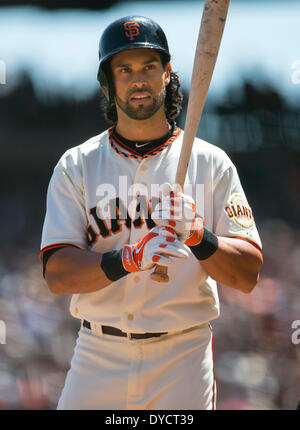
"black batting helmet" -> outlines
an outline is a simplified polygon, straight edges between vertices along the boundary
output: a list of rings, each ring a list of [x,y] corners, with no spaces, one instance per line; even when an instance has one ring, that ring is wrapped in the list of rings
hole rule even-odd
[[[168,44],[165,34],[160,26],[155,22],[149,18],[141,16],[128,16],[119,19],[110,24],[104,31],[100,39],[99,46],[99,58],[100,62],[98,70],[97,78],[101,86],[108,87],[108,76],[106,76],[105,65],[112,56],[123,51],[132,49],[145,48],[154,49],[163,54],[169,62],[170,56]]]

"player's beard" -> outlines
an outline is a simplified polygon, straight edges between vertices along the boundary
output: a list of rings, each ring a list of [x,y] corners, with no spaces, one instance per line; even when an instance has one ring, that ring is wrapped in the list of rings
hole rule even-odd
[[[116,103],[121,110],[130,118],[136,120],[145,120],[151,118],[161,107],[165,102],[166,93],[166,89],[164,87],[159,94],[155,98],[149,90],[143,89],[141,92],[147,91],[151,93],[152,99],[152,103],[147,103],[146,105],[140,104],[137,106],[130,104],[130,100],[131,94],[128,96],[125,102],[116,95],[115,98]],[[140,92],[135,90],[134,92],[136,93]]]

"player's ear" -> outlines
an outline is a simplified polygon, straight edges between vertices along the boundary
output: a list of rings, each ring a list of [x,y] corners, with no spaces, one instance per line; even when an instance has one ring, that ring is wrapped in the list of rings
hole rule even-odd
[[[171,77],[171,70],[172,72],[171,64],[169,63],[167,63],[165,67],[165,84],[166,86],[169,85]]]

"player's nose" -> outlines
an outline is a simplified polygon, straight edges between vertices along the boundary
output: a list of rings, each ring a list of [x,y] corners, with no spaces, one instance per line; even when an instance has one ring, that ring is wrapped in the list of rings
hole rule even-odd
[[[132,78],[131,82],[133,86],[140,87],[144,85],[147,81],[147,80],[144,73],[140,72],[136,71],[138,72],[132,74]]]
[[[132,82],[132,87],[135,88],[144,88],[147,82],[143,77],[141,77],[134,79]]]

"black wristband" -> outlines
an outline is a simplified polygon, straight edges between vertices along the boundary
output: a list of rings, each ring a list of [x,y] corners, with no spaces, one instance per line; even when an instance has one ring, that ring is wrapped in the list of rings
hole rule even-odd
[[[202,239],[200,243],[200,244],[194,246],[190,246],[190,248],[193,253],[198,260],[204,260],[208,258],[215,253],[218,248],[218,237],[213,233],[204,227]]]
[[[129,273],[129,272],[125,270],[122,261],[122,249],[117,251],[116,250],[107,252],[103,254],[102,258],[101,265],[100,265],[105,274],[108,279],[112,281],[116,281],[125,276]]]

